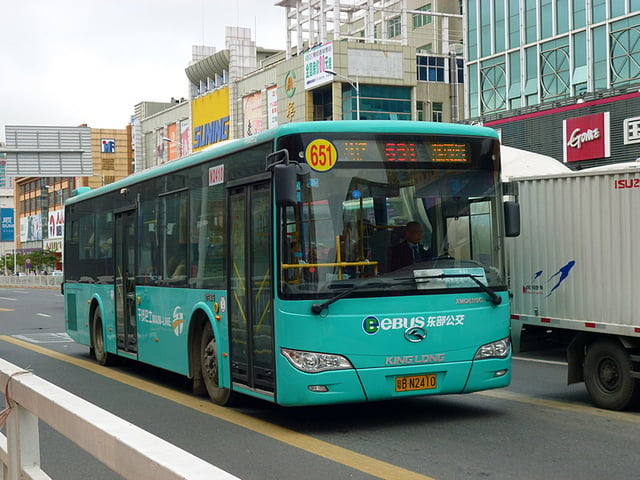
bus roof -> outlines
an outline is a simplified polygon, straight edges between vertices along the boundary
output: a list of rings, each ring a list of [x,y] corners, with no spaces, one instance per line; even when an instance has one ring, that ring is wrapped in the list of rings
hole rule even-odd
[[[371,133],[390,133],[425,134],[429,133],[447,135],[487,136],[499,138],[498,134],[493,128],[441,122],[408,121],[392,120],[342,120],[336,121],[296,122],[282,125],[276,128],[277,132],[276,136],[308,132],[313,133],[324,132],[337,133],[341,132],[352,133],[362,132]]]
[[[453,123],[389,120],[342,120],[334,121],[296,122],[284,124],[249,137],[221,142],[182,158],[135,173],[110,184],[82,193],[65,201],[65,205],[78,202],[129,186],[142,181],[157,177],[195,165],[214,157],[221,156],[250,147],[256,144],[271,142],[279,137],[287,135],[309,133],[374,133],[456,135],[489,137],[499,139],[498,133],[492,128]]]

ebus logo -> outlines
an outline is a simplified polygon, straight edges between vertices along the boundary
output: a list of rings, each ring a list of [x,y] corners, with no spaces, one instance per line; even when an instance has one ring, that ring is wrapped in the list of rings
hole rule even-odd
[[[369,316],[364,319],[363,324],[363,328],[364,332],[370,335],[377,333],[380,327],[380,323],[378,319],[374,316]]]
[[[183,315],[181,311],[181,307],[177,306],[173,312],[173,316],[172,327],[174,332],[176,336],[180,336],[182,334],[184,326],[184,319]]]
[[[422,328],[428,326],[442,326],[440,325],[436,325],[434,321],[427,325],[427,322],[423,316],[409,317],[384,318],[380,321],[377,317],[369,315],[365,318],[362,325],[364,332],[370,335],[376,334],[380,330],[388,331],[391,330],[404,330],[415,327]]]

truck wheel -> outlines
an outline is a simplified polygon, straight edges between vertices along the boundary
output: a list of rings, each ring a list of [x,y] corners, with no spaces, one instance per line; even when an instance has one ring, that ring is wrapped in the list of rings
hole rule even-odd
[[[202,377],[208,394],[212,401],[220,406],[228,405],[233,401],[232,390],[219,387],[219,369],[217,343],[210,324],[207,322],[203,330],[202,334],[200,355],[201,359]]]
[[[594,404],[599,407],[614,410],[625,410],[634,404],[640,395],[640,387],[631,374],[632,364],[628,354],[618,342],[613,340],[596,341],[587,351],[584,364],[584,375],[586,388]]]
[[[104,335],[100,308],[96,308],[94,312],[91,331],[91,343],[93,352],[97,362],[101,365],[105,366],[113,364],[115,357],[111,354],[105,351]]]

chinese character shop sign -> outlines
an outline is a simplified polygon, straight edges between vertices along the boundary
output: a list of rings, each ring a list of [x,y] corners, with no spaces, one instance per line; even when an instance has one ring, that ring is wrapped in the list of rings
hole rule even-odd
[[[635,117],[631,118],[628,118],[623,121],[623,137],[625,145],[632,144],[640,143],[640,117]]]
[[[304,54],[304,83],[307,90],[333,81],[333,75],[325,72],[333,69],[333,46],[331,42],[314,48]]]
[[[572,118],[564,120],[563,128],[564,148],[564,162],[572,162],[610,157],[610,145],[609,112],[604,113],[594,114],[585,116]]]

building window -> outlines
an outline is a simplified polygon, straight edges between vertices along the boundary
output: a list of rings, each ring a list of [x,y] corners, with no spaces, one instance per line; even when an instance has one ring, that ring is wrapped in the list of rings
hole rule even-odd
[[[611,85],[618,85],[630,83],[636,81],[640,74],[640,56],[637,49],[640,44],[640,27],[636,26],[629,27],[610,32],[611,70],[612,77],[611,80]]]
[[[540,65],[542,93],[542,101],[556,98],[567,97],[570,93],[570,81],[569,77],[570,71],[569,48],[568,45],[558,45],[543,51],[540,59],[541,65]],[[557,42],[551,42],[552,47]]]
[[[434,57],[419,55],[417,58],[417,79],[420,81],[441,82],[445,82],[445,59],[441,57]]]
[[[575,1],[573,5],[572,11],[573,19],[573,28],[576,29],[583,28],[586,24],[586,5],[585,1]]]
[[[416,51],[418,53],[431,53],[433,50],[433,45],[434,44],[430,43],[428,44],[427,44],[417,48]]]
[[[492,20],[493,29],[493,52],[495,53],[504,52],[506,44],[506,16],[505,7],[503,2],[494,2],[493,21]]]
[[[432,121],[435,122],[443,122],[443,103],[439,102],[433,102],[432,105]]]
[[[455,61],[456,61],[457,79],[457,83],[461,84],[464,83],[464,61],[465,60],[456,58]]]
[[[413,22],[413,28],[416,29],[431,23],[432,21],[432,16],[422,14],[418,14],[414,13],[412,16]],[[416,9],[417,11],[432,12],[432,7],[431,3]]]
[[[388,20],[387,28],[388,30],[388,38],[392,38],[400,36],[402,32],[401,29],[401,17],[397,16]]]
[[[625,2],[620,2],[610,1],[610,18],[614,18],[625,15]],[[633,12],[636,7],[632,4],[630,7],[630,12]]]
[[[417,120],[420,121],[424,121],[425,119],[424,102],[422,101],[417,101],[416,104],[416,108]]]
[[[317,89],[313,91],[313,120],[316,121],[330,120],[332,116],[332,93],[331,89]]]
[[[411,98],[411,88],[379,85],[364,85],[360,84],[360,119],[365,120],[411,120],[411,111],[412,107]],[[348,84],[343,84],[342,95],[342,105],[343,119],[357,119],[357,99],[354,89]]]
[[[520,37],[521,30],[520,29],[520,21],[519,2],[508,2],[509,8],[508,17],[509,23],[508,28],[509,44],[509,48],[514,48],[519,46],[521,42]]]
[[[467,12],[466,17],[467,35],[466,39],[467,57],[468,61],[476,60],[479,54],[478,49],[478,26],[479,22],[477,8],[475,2],[467,2]]]
[[[607,59],[607,36],[606,25],[595,27],[592,31],[592,54],[593,88],[596,90],[605,89],[609,88],[607,76],[609,66]],[[613,56],[617,56],[615,52]]]
[[[597,23],[605,21],[607,16],[606,0],[592,0],[591,6],[592,10],[592,22]]]
[[[539,10],[540,8],[540,20],[541,39],[547,39],[553,36],[553,23],[551,20],[553,17],[553,7],[552,0],[541,0]]]
[[[504,62],[499,64],[489,65],[481,69],[481,91],[482,113],[503,110],[506,108],[506,99],[507,95],[506,88],[506,76]]]
[[[569,17],[570,13],[569,8],[569,0],[557,0],[555,8],[556,8],[556,35],[560,35],[569,32]]]
[[[537,27],[538,25],[536,7],[536,0],[525,0],[525,41],[528,43],[534,43],[537,39]]]

